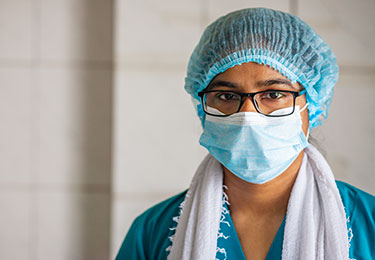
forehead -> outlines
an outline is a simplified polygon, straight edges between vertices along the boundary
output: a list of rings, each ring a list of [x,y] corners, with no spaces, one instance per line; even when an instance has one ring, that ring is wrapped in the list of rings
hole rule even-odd
[[[240,64],[233,67],[228,69],[222,73],[218,74],[215,78],[220,80],[229,78],[233,80],[239,81],[244,80],[258,80],[268,78],[282,78],[288,80],[287,78],[277,71],[265,65],[252,62],[247,63]]]
[[[222,73],[218,74],[210,83],[207,89],[226,86],[232,86],[233,90],[236,89],[243,92],[251,92],[264,90],[270,88],[276,89],[297,90],[301,89],[301,86],[297,83],[292,84],[290,80],[277,71],[265,65],[250,62],[237,65],[228,69]],[[221,82],[225,82],[225,84],[221,84]]]

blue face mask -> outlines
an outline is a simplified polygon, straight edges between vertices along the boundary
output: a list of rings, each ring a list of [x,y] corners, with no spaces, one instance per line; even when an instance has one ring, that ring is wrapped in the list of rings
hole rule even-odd
[[[297,105],[292,115],[281,117],[268,117],[256,112],[240,112],[227,117],[217,117],[206,115],[204,130],[200,138],[200,144],[206,148],[211,154],[215,158],[231,172],[240,178],[248,182],[258,184],[265,183],[275,178],[285,171],[293,162],[302,150],[307,147],[308,143],[307,139],[302,129],[302,120],[300,114],[307,106],[307,104],[301,111]],[[280,113],[281,109],[272,113],[273,114]]]

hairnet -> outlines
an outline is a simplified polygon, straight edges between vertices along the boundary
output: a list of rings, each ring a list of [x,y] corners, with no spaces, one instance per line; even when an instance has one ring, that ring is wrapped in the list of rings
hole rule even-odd
[[[203,125],[205,117],[198,93],[207,87],[211,80],[218,74],[236,65],[251,62],[267,65],[287,77],[292,83],[299,82],[307,91],[306,97],[308,104],[310,128],[320,124],[322,120],[326,118],[333,93],[333,88],[338,78],[338,69],[335,56],[331,49],[313,29],[296,16],[279,11],[262,8],[251,8],[232,12],[218,19],[206,28],[198,44],[191,55],[185,80],[185,89],[195,100],[196,109]]]

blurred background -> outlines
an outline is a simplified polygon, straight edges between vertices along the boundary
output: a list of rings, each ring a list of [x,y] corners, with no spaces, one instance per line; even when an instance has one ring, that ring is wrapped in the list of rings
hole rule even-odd
[[[329,162],[337,179],[348,182],[370,193],[375,194],[375,5],[373,0],[252,0],[194,0],[186,1],[164,0],[0,0],[0,259],[19,260],[53,259],[57,260],[96,259],[105,260],[114,258],[131,223],[136,216],[152,205],[187,188],[196,168],[206,152],[198,143],[201,129],[189,97],[183,89],[188,58],[205,27],[216,18],[233,10],[248,7],[267,7],[296,14],[313,27],[332,47],[337,56],[341,71],[328,120],[312,133]]]

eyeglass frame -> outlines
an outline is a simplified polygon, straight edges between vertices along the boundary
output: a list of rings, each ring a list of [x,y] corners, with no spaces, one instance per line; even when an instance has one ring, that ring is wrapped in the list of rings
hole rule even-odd
[[[294,113],[295,109],[295,101],[297,97],[301,96],[306,93],[306,89],[303,89],[299,91],[281,90],[272,89],[270,90],[259,91],[257,92],[245,93],[228,90],[205,90],[198,92],[198,95],[201,99],[203,110],[206,114],[213,116],[222,117],[226,117],[234,114],[239,112],[244,102],[244,97],[251,97],[251,99],[257,112],[263,115],[270,117],[281,117],[290,115]],[[276,91],[285,92],[293,94],[293,109],[289,114],[281,115],[275,115],[265,114],[259,111],[258,105],[255,99],[254,98],[256,94],[269,92],[270,91]],[[236,94],[240,96],[240,103],[237,111],[233,113],[226,115],[220,115],[212,114],[206,111],[204,103],[204,94],[208,93],[212,93],[213,92],[232,93]]]

